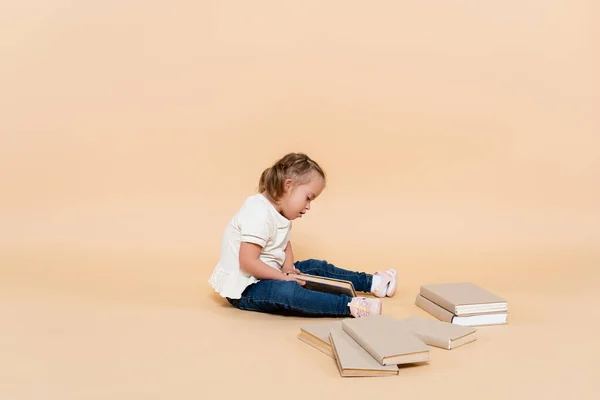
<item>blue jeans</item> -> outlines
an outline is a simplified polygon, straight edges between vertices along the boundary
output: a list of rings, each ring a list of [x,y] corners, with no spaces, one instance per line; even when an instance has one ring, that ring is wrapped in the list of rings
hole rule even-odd
[[[242,294],[240,299],[226,299],[236,308],[244,310],[269,313],[292,316],[319,317],[347,317],[351,315],[348,307],[351,297],[343,294],[338,295],[309,290],[293,281],[267,280],[262,280],[247,287]],[[347,280],[351,281],[357,291],[369,292],[371,288],[372,275],[361,272],[354,272],[335,267],[325,261],[311,259],[304,261],[298,261],[294,263],[295,268],[304,273],[320,276]]]

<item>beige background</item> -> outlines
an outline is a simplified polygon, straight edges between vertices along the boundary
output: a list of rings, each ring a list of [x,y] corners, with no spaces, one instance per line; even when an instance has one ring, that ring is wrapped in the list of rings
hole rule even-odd
[[[197,399],[220,393],[221,398],[300,398],[331,395],[434,397],[450,392],[453,398],[595,398],[597,370],[600,239],[600,79],[600,8],[595,1],[386,1],[367,3],[355,1],[139,1],[75,2],[63,0],[19,0],[0,4],[0,339],[0,396],[4,399]],[[222,230],[246,197],[254,192],[260,172],[288,151],[307,151],[329,174],[328,186],[307,217],[294,224],[293,241],[297,258],[323,258],[347,268],[369,271],[396,266],[401,277],[397,296],[385,301],[384,313],[397,317],[425,314],[411,304],[420,284],[472,279],[508,299],[511,312],[509,326],[480,328],[478,342],[450,352],[434,349],[430,365],[402,369],[400,377],[380,379],[341,379],[332,361],[295,338],[299,325],[307,320],[236,311],[219,299],[206,282],[217,259]]]

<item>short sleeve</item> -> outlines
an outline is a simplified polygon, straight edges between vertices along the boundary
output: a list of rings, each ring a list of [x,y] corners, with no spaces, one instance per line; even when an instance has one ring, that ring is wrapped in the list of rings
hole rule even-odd
[[[240,212],[238,216],[238,222],[241,234],[241,241],[244,242],[254,243],[264,247],[272,235],[272,231],[269,216],[269,211],[261,203],[247,204]]]

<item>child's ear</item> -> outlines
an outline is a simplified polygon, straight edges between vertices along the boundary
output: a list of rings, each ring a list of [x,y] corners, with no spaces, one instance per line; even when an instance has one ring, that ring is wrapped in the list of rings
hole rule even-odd
[[[284,181],[284,191],[286,191],[286,192],[290,190],[292,186],[292,180],[289,178]]]

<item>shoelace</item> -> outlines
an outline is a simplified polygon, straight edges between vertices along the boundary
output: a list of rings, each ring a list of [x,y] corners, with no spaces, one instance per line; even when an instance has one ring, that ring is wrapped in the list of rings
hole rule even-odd
[[[362,298],[358,300],[357,304],[354,305],[354,307],[357,311],[357,315],[358,317],[362,317],[369,316],[370,314],[370,309],[369,304],[366,299]]]

